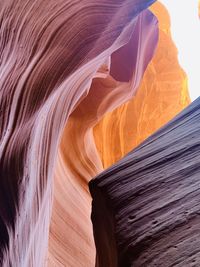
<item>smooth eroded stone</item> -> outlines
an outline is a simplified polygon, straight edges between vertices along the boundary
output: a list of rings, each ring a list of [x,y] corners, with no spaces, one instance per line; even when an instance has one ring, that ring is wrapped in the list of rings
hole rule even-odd
[[[0,100],[0,267],[42,267],[46,265],[56,267],[66,266],[71,267],[94,266],[94,249],[90,217],[90,198],[86,180],[96,175],[94,163],[93,168],[85,169],[79,168],[78,158],[83,162],[87,156],[77,144],[82,153],[77,153],[77,162],[70,150],[73,145],[68,140],[67,149],[76,168],[70,165],[71,161],[65,162],[66,155],[61,155],[59,147],[63,133],[67,124],[71,125],[69,117],[90,91],[93,80],[99,75],[100,70],[110,58],[113,53],[128,43],[139,15],[149,7],[155,0],[72,0],[0,0]],[[154,15],[147,11],[153,21],[152,28],[157,30],[157,21]],[[148,51],[154,51],[154,41],[152,47],[148,45]],[[151,56],[143,60],[148,65]],[[84,180],[84,186],[79,182]]]
[[[59,148],[54,174],[54,200],[50,227],[49,246],[49,267],[54,266],[80,267],[84,266],[93,267],[95,263],[95,248],[90,217],[91,209],[91,198],[88,188],[88,182],[99,173],[103,171],[102,163],[95,145],[93,134],[93,127],[107,112],[122,104],[126,100],[131,98],[133,93],[138,89],[136,85],[142,78],[145,70],[154,53],[157,44],[158,36],[158,25],[156,17],[148,10],[143,10],[135,20],[131,37],[126,44],[112,54],[115,56],[108,57],[98,70],[93,79],[88,93],[85,98],[80,100],[69,117],[63,133]],[[123,57],[124,51],[131,56],[127,66],[130,76],[128,81],[124,81],[120,74],[126,61]]]

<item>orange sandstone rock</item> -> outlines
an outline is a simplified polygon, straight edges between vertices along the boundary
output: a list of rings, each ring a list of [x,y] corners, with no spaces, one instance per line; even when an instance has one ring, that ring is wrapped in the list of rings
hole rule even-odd
[[[59,149],[54,177],[54,200],[50,231],[48,262],[48,266],[84,266],[94,266],[95,254],[90,217],[90,208],[91,202],[87,184],[90,179],[107,167],[114,163],[156,130],[167,122],[186,106],[190,103],[187,87],[187,79],[177,60],[177,50],[171,38],[170,31],[170,20],[167,12],[161,4],[155,3],[152,10],[159,18],[159,43],[155,56],[146,71],[140,87],[138,74],[133,70],[137,69],[143,59],[138,57],[138,62],[135,66],[131,66],[131,56],[127,58],[126,48],[122,48],[120,52],[106,59],[96,74],[93,80],[88,94],[76,107],[70,117],[63,133]],[[132,54],[130,45],[128,55]],[[113,110],[121,104],[122,105],[114,111]]]
[[[70,267],[94,266],[94,250],[91,224],[90,219],[90,198],[87,187],[88,180],[96,174],[97,162],[101,163],[95,151],[98,162],[94,160],[92,145],[86,140],[92,133],[88,134],[76,126],[76,133],[72,132],[74,143],[70,141],[67,129],[66,135],[67,141],[64,136],[59,150],[61,138],[69,119],[69,129],[72,125],[69,118],[83,100],[90,90],[92,82],[95,78],[102,78],[102,66],[106,65],[113,53],[128,43],[134,29],[141,29],[135,26],[139,14],[155,1],[153,0],[85,0],[81,1],[61,0],[0,0],[1,11],[0,16],[1,25],[0,32],[0,139],[0,267],[41,267],[45,265],[48,246],[50,223],[51,225],[48,260],[47,265],[55,267],[65,266]],[[144,68],[148,64],[157,42],[157,19],[151,14],[143,19],[144,25],[139,32],[146,42],[142,42],[142,47],[146,47],[148,52],[142,51],[143,59],[145,64],[139,64],[140,70],[137,82],[142,78]],[[148,33],[155,29],[155,34],[150,47]],[[92,158],[88,160],[88,153],[92,153]],[[79,122],[87,122],[80,117]],[[116,71],[116,84],[119,76]],[[90,99],[90,103],[95,103],[94,99]],[[82,145],[85,141],[86,150]],[[90,109],[85,111],[90,115]],[[77,119],[74,115],[75,126]]]
[[[163,5],[157,2],[151,6],[152,12],[157,16],[159,23],[159,43],[155,54],[145,73],[141,84],[134,98],[114,111],[108,114],[98,123],[94,129],[94,134],[96,143],[104,168],[106,168],[114,163],[139,144],[159,128],[165,124],[190,103],[190,99],[187,84],[187,78],[185,73],[180,66],[177,57],[177,49],[172,39],[170,32],[170,19],[167,11]]]
[[[157,19],[148,11],[144,11],[139,15],[133,28],[133,32],[126,45],[117,50],[111,57],[106,58],[94,77],[86,97],[80,101],[70,116],[63,132],[62,139],[60,144],[54,176],[54,199],[50,230],[49,243],[48,266],[54,267],[55,266],[80,267],[84,266],[91,267],[95,266],[95,250],[92,231],[92,225],[90,220],[91,204],[91,198],[88,189],[88,182],[95,176],[103,170],[102,163],[95,145],[93,134],[93,128],[103,115],[117,107],[121,104],[130,99],[135,92],[142,77],[148,63],[152,57],[154,52],[158,37]],[[122,71],[125,64],[126,70]]]

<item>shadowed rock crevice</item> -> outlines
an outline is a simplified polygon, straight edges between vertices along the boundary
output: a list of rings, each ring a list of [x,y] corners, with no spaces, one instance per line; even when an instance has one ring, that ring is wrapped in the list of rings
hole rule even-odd
[[[105,199],[104,195],[97,189],[94,194],[95,194],[95,201],[93,201],[93,210],[92,219],[94,223],[98,225],[98,231],[95,227],[94,230],[94,234],[95,244],[97,249],[96,262],[96,266],[100,267],[101,266],[108,266],[112,267],[114,266],[118,266],[118,260],[116,240],[115,233],[115,223],[112,211],[112,207],[109,207],[109,203],[108,199]],[[92,188],[91,190],[91,195],[92,193]],[[98,223],[101,222],[101,224]],[[100,209],[98,208],[101,207]]]

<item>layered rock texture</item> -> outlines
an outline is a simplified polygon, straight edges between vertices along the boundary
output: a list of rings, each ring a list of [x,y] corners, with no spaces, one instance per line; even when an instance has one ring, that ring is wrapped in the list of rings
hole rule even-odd
[[[93,199],[93,205],[92,218],[94,226],[94,234],[97,251],[97,257],[96,266],[125,267],[138,266],[146,267],[161,266],[165,267],[176,266],[200,266],[200,235],[199,231],[200,215],[200,206],[199,202],[200,186],[199,174],[200,170],[200,157],[199,153],[200,139],[199,135],[200,125],[200,97],[183,112],[145,141],[138,147],[117,163],[90,182],[90,188]]]
[[[0,17],[1,21],[0,34],[0,148],[0,267],[38,267],[43,266],[90,267],[95,266],[95,247],[90,217],[91,209],[91,198],[88,187],[88,182],[107,167],[114,163],[184,108],[190,102],[187,90],[187,78],[177,62],[177,52],[170,35],[170,23],[166,10],[158,3],[152,7],[151,11],[147,9],[155,0],[85,0],[81,1],[59,0],[0,0]],[[103,174],[90,185],[94,199],[93,209],[95,242],[97,246],[97,266],[106,267],[132,263],[132,257],[120,257],[118,251],[118,237],[110,225],[115,222],[113,209],[102,204],[108,197],[109,185],[96,199]],[[100,219],[95,217],[100,206],[106,210],[102,217],[106,220],[96,228],[96,222]],[[105,257],[99,254],[99,243],[104,245]],[[105,186],[111,179],[115,185],[112,173]],[[110,245],[106,243],[111,234]],[[162,143],[163,150],[168,143]],[[116,178],[116,189],[119,184]]]
[[[84,177],[94,176],[93,164],[96,168],[95,160],[90,163],[91,167],[84,172],[79,165],[78,159],[84,165],[85,150],[76,151],[77,156],[73,159],[73,153],[67,145],[61,151],[66,151],[71,158],[67,165],[63,158],[60,162],[58,147],[63,130],[69,116],[88,93],[94,78],[98,79],[105,76],[104,68],[108,65],[111,54],[129,42],[132,33],[136,31],[135,44],[137,48],[139,38],[143,38],[141,50],[135,49],[133,55],[133,62],[130,62],[128,79],[132,80],[130,76],[137,66],[138,74],[133,79],[137,84],[154,52],[157,39],[157,19],[148,11],[141,12],[155,1],[121,1],[93,1],[89,0],[81,1],[52,0],[48,1],[39,0],[33,1],[5,1],[1,0],[1,41],[0,45],[1,53],[1,101],[0,105],[1,115],[0,179],[0,242],[0,261],[2,266],[42,266],[47,256],[47,250],[50,219],[52,211],[52,195],[54,171],[55,171],[55,185],[54,192],[56,196],[54,200],[49,249],[49,264],[53,266],[93,266],[93,252],[91,235],[92,229],[89,222],[89,195],[80,181],[86,182]],[[117,82],[119,74],[111,64],[113,71],[113,83]],[[132,86],[128,90],[127,96],[131,95],[136,88]],[[87,148],[92,154],[92,147],[88,144]],[[57,166],[55,170],[55,160],[58,159]],[[66,223],[70,226],[69,231],[66,227]],[[136,60],[141,57],[140,63]],[[92,98],[90,102],[96,103]],[[53,226],[57,226],[56,232]]]
[[[138,87],[140,81],[147,65],[153,54],[158,37],[157,20],[149,11],[145,11],[137,18],[130,41],[109,58],[108,58],[97,72],[95,77],[92,82],[88,95],[76,108],[70,116],[63,134],[61,144],[59,150],[55,173],[55,181],[54,202],[50,232],[50,240],[49,261],[52,266],[59,265],[59,261],[69,266],[82,266],[83,260],[86,266],[94,266],[95,252],[93,241],[92,228],[90,221],[90,212],[91,202],[88,190],[88,183],[90,179],[103,170],[103,167],[93,137],[93,128],[106,112],[113,109],[131,98]],[[123,74],[124,66],[126,68]],[[136,69],[138,73],[134,73]],[[55,236],[59,236],[56,240]]]

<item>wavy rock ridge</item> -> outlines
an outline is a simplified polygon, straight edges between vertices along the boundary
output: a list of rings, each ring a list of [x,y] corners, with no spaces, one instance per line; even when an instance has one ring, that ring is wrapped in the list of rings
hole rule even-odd
[[[190,100],[188,95],[186,75],[180,67],[177,58],[177,52],[170,35],[170,25],[168,13],[161,4],[157,3],[151,9],[157,15],[159,22],[159,43],[153,61],[149,64],[142,83],[135,96],[137,87],[144,69],[135,76],[135,70],[140,69],[144,65],[149,45],[156,36],[155,19],[146,13],[140,16],[129,43],[111,55],[110,59],[105,62],[98,71],[98,77],[94,79],[88,95],[76,108],[70,117],[64,131],[59,149],[59,156],[56,167],[53,215],[51,220],[49,257],[51,266],[62,266],[61,263],[70,266],[82,266],[83,262],[88,266],[94,266],[94,259],[95,253],[89,218],[91,201],[88,192],[88,181],[103,170],[107,161],[108,166],[121,157],[171,118],[189,104]],[[104,127],[95,126],[104,114],[108,114],[111,111],[110,115],[106,115],[103,120]],[[133,100],[123,105],[116,111],[111,110],[134,96]],[[121,130],[123,131],[120,142],[116,137]],[[104,154],[102,154],[99,145],[103,147]],[[95,128],[95,140],[92,136]],[[138,51],[138,44],[142,45]],[[106,138],[107,142],[101,142]],[[143,108],[147,109],[144,114]],[[99,158],[99,151],[102,158]],[[116,123],[119,119],[120,124]],[[78,255],[75,259],[74,255]]]
[[[158,39],[158,25],[156,17],[147,9],[155,0],[103,0],[99,1],[39,0],[0,0],[0,18],[1,22],[0,39],[0,155],[0,265],[4,267],[37,267],[44,266],[91,267],[95,265],[95,249],[90,219],[91,199],[88,188],[88,183],[92,178],[119,159],[188,104],[189,100],[185,75],[178,64],[176,50],[169,35],[169,24],[161,23],[167,17],[159,3],[152,10],[159,19],[159,43]],[[144,108],[155,114],[149,123],[154,126],[147,131],[142,129],[149,119],[143,115]],[[117,117],[120,121],[121,129],[113,128],[116,135],[123,133],[118,140],[113,137],[112,126]],[[156,96],[155,91],[158,97],[156,101],[160,103],[160,109],[148,109],[153,104],[152,99]],[[100,139],[104,140],[109,137],[113,140],[112,145],[107,141],[101,143]],[[158,48],[153,60],[149,65],[158,43]],[[166,111],[170,117],[165,118],[161,116]],[[170,85],[169,80],[173,78],[174,83]],[[115,264],[117,259],[116,249],[112,251],[116,253]],[[170,45],[166,54],[166,45]],[[161,60],[167,54],[167,60]],[[142,86],[140,84],[145,72]],[[170,98],[167,89],[172,93]],[[118,148],[119,139],[122,145]],[[156,119],[156,124],[151,122]],[[170,69],[171,73],[166,77]],[[168,84],[165,88],[166,79]]]
[[[154,1],[115,1],[109,0],[93,1],[89,0],[79,1],[54,0],[44,1],[4,0],[0,1],[1,11],[0,15],[1,23],[0,53],[1,61],[0,71],[1,75],[0,108],[1,112],[0,127],[0,204],[0,265],[5,266],[43,266],[46,255],[50,220],[52,209],[52,186],[55,162],[62,132],[69,116],[88,92],[94,77],[98,77],[98,71],[108,60],[112,53],[127,43],[136,24],[138,14]],[[70,259],[63,264],[67,266],[80,266],[80,262],[77,263],[72,250]],[[86,252],[85,265],[91,266],[90,252],[85,245]],[[154,43],[148,48],[151,55],[155,47]],[[153,15],[147,15],[151,23]],[[59,266],[59,262],[53,262],[54,266]]]
[[[93,128],[106,112],[113,109],[131,98],[138,87],[140,81],[145,69],[153,54],[157,41],[158,36],[157,21],[150,11],[144,11],[138,17],[133,29],[132,36],[128,43],[111,55],[100,68],[92,82],[89,93],[79,104],[70,116],[63,134],[59,150],[57,163],[55,170],[55,180],[54,203],[50,230],[49,259],[51,266],[59,266],[60,262],[69,266],[82,266],[83,262],[87,266],[94,266],[95,251],[93,242],[92,227],[90,220],[91,199],[88,190],[88,183],[90,179],[103,170],[102,163],[95,145],[93,134]],[[129,60],[124,58],[124,54],[129,55]],[[125,65],[127,70],[123,73]],[[73,255],[78,255],[77,259]],[[71,238],[69,242],[69,235]]]

